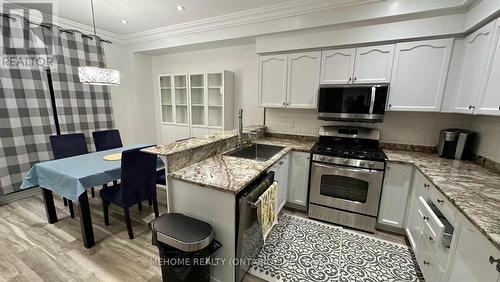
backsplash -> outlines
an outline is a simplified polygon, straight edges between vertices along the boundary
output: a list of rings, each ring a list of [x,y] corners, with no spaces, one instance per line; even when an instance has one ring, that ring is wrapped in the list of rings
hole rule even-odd
[[[323,125],[353,125],[373,128],[377,128],[381,130],[381,142],[386,143],[391,143],[415,145],[430,147],[436,146],[439,141],[439,131],[444,128],[458,127],[459,128],[470,128],[472,120],[470,116],[455,114],[431,113],[403,112],[387,112],[383,124],[357,123],[347,123],[323,121],[317,119],[317,114],[316,110],[293,109],[266,109],[266,125],[270,133],[280,133],[297,134],[314,136],[318,136],[319,127]]]
[[[462,115],[464,114],[410,112],[387,112],[383,124],[356,123],[357,126],[377,128],[381,130],[381,142],[384,147],[394,149],[394,147],[429,152],[438,145],[440,130],[446,128],[463,128],[477,132],[473,148],[473,152],[477,157],[479,163],[491,168],[500,166],[500,150],[499,146],[500,134],[500,117]],[[353,123],[330,122],[318,120],[316,110],[304,109],[266,109],[266,124],[269,133],[298,134],[312,136],[317,136],[320,125],[353,125]]]

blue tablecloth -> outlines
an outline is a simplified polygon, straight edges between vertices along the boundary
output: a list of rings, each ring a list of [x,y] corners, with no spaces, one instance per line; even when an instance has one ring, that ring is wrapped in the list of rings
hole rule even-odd
[[[137,144],[119,148],[97,152],[61,159],[48,161],[35,164],[26,175],[21,185],[21,189],[24,189],[39,186],[52,191],[70,200],[77,201],[78,197],[88,188],[101,185],[120,179],[121,175],[121,161],[109,161],[103,160],[103,157],[110,154],[122,152],[124,150],[148,146],[153,146],[148,144]],[[162,168],[164,165],[159,158],[158,168]]]

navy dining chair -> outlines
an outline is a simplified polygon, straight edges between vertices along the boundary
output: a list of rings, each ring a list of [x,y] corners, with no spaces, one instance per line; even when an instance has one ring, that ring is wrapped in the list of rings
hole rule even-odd
[[[110,130],[98,131],[92,133],[93,138],[96,149],[96,151],[102,151],[116,148],[123,147],[122,141],[120,135],[119,130],[115,129]]]
[[[101,189],[100,194],[102,201],[104,220],[105,226],[109,225],[109,214],[108,212],[109,204],[112,203],[123,208],[128,234],[130,239],[134,239],[129,211],[129,209],[133,205],[138,204],[147,199],[152,199],[155,217],[159,217],[158,205],[156,191],[156,179],[157,157],[156,155],[144,153],[139,150],[144,148],[138,148],[129,150],[122,151],[121,166],[121,182],[112,186]]]
[[[89,153],[88,152],[87,146],[84,134],[80,133],[74,134],[55,135],[49,137],[54,157],[54,159],[59,159],[76,156]],[[69,206],[70,214],[71,218],[75,218],[74,213],[73,204],[71,200],[64,199],[64,204]],[[93,196],[94,194],[93,190],[92,192]]]

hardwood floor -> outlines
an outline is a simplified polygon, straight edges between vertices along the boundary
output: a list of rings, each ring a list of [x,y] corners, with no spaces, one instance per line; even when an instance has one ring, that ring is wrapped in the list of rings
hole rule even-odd
[[[110,226],[104,226],[100,197],[90,198],[91,212],[96,242],[96,246],[90,249],[85,249],[82,243],[78,216],[74,219],[70,218],[68,208],[63,205],[62,198],[54,197],[59,221],[52,225],[48,224],[46,217],[41,195],[37,195],[0,206],[0,255],[5,259],[0,259],[0,281],[161,281],[161,274],[160,267],[152,263],[158,256],[158,249],[151,244],[151,234],[148,228],[147,223],[154,218],[153,209],[144,202],[142,212],[135,206],[130,209],[135,239],[129,240],[121,208],[110,205]],[[158,199],[160,207],[160,214],[166,212],[166,197],[164,191],[158,189]]]
[[[63,204],[62,198],[55,196],[55,203],[59,221],[51,225],[47,221],[41,195],[36,195],[0,206],[0,275],[0,281],[145,281],[161,281],[161,271],[159,266],[154,263],[158,257],[158,249],[151,244],[151,235],[147,223],[154,218],[153,208],[148,206],[147,201],[144,202],[142,211],[138,210],[137,206],[131,207],[130,212],[135,239],[129,240],[121,208],[111,205],[109,210],[110,222],[109,227],[104,224],[100,197],[89,198],[93,225],[96,242],[96,246],[90,249],[85,249],[81,240],[80,225],[78,215],[74,219],[70,218],[69,211]],[[166,212],[166,191],[158,189],[158,198],[160,214]],[[404,236],[395,235],[378,232],[376,236],[389,240],[404,243]],[[265,281],[248,274],[243,281],[248,282],[258,282]],[[304,212],[285,211],[285,212],[301,216],[307,217]]]

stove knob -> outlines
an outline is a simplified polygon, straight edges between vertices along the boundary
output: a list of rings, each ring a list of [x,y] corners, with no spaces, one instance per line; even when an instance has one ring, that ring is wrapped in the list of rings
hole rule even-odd
[[[374,162],[369,162],[368,165],[369,168],[373,168],[375,164]]]
[[[365,167],[366,166],[366,162],[365,161],[361,161],[360,163],[360,167],[361,166]]]
[[[344,164],[348,164],[349,163],[349,159],[344,159],[343,162]]]

